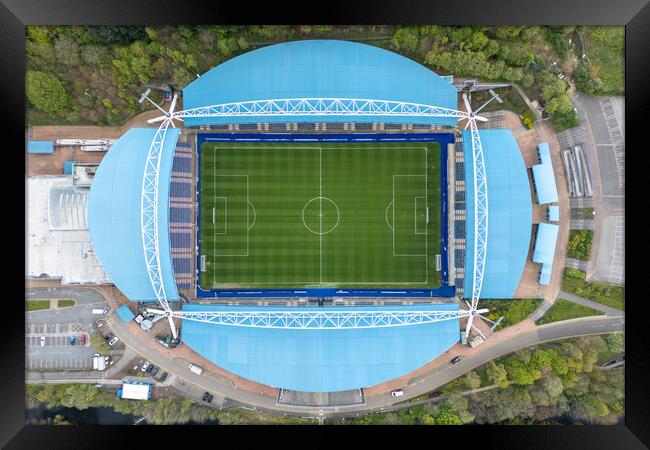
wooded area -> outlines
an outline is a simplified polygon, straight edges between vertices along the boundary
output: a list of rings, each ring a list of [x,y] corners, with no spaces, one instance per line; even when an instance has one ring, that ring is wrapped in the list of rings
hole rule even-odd
[[[149,82],[168,82],[182,88],[201,74],[236,55],[264,45],[291,40],[315,38],[345,39],[362,42],[395,51],[426,65],[438,73],[478,79],[482,81],[503,81],[520,84],[533,100],[538,98],[557,130],[577,125],[577,119],[567,93],[567,81],[577,72],[577,88],[595,94],[622,90],[622,70],[615,62],[622,61],[622,46],[617,39],[614,45],[602,36],[619,35],[619,31],[593,30],[608,27],[584,27],[588,50],[594,56],[586,62],[580,62],[576,54],[576,27],[498,26],[415,26],[411,27],[369,26],[181,26],[158,27],[127,26],[28,26],[26,31],[28,120],[31,125],[65,123],[78,124],[119,125],[151,105],[138,105],[137,100]],[[154,90],[154,100],[162,101],[162,92]],[[559,79],[562,73],[569,78]]]

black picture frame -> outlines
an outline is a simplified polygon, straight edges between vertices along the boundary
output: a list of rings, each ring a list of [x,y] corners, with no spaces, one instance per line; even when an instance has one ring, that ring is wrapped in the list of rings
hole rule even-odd
[[[186,430],[175,427],[28,426],[24,424],[24,372],[23,305],[18,300],[24,289],[24,260],[24,249],[20,241],[20,211],[24,211],[24,198],[14,192],[24,185],[24,174],[20,174],[21,150],[25,145],[24,25],[135,24],[209,23],[258,24],[344,23],[375,24],[530,24],[561,25],[565,24],[626,25],[626,140],[633,151],[627,152],[626,177],[626,205],[643,204],[632,199],[646,193],[644,167],[641,155],[648,149],[641,136],[647,124],[641,123],[648,111],[644,104],[650,99],[648,84],[650,69],[650,6],[646,0],[516,1],[464,0],[460,2],[427,1],[423,0],[386,3],[374,1],[303,2],[298,4],[223,2],[192,0],[182,2],[129,0],[0,0],[0,92],[5,164],[1,175],[6,199],[12,199],[11,206],[6,205],[5,223],[19,230],[4,234],[2,263],[5,295],[0,344],[2,351],[0,394],[2,401],[0,444],[9,448],[126,448],[143,446],[155,441],[172,446],[171,433],[185,440],[185,445],[233,445],[228,436],[239,440],[238,447],[251,448],[252,437],[262,441],[257,445],[292,447],[336,447],[352,443],[351,437],[402,446],[443,445],[440,439],[450,439],[448,445],[508,448],[583,448],[622,449],[645,448],[650,444],[650,393],[648,387],[650,369],[646,325],[648,302],[640,285],[645,279],[632,274],[637,263],[642,271],[644,263],[634,261],[633,248],[629,248],[626,259],[626,287],[628,302],[626,309],[626,426],[499,427],[489,426],[438,427],[261,427],[259,432],[248,427],[193,427],[189,436]],[[641,248],[643,220],[628,220],[626,235]],[[332,434],[340,434],[346,441],[332,439]],[[640,216],[648,209],[642,205]]]

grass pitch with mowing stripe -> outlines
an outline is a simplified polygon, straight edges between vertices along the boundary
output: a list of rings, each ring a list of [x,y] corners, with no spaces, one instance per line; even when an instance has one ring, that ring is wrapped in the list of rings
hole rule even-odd
[[[376,143],[287,144],[265,143],[204,143],[201,148],[201,254],[206,256],[206,271],[199,274],[201,288],[300,288],[311,287],[404,288],[434,288],[439,286],[440,272],[435,271],[435,255],[440,253],[440,147],[438,143]]]

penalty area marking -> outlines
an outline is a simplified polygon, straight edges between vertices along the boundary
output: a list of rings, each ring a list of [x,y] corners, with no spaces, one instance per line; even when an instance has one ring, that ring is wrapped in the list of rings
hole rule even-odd
[[[256,219],[256,211],[252,203],[248,202],[248,204],[253,211],[253,219],[252,223],[248,226],[248,230],[252,229],[253,225],[254,226]]]
[[[385,219],[387,224],[390,229],[394,231],[394,229],[390,222],[389,223],[388,215],[388,211],[393,205],[393,201],[391,201],[388,205],[385,212]]]

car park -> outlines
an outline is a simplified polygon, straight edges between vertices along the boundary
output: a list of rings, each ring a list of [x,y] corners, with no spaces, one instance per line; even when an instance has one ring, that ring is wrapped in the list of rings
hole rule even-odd
[[[150,364],[150,362],[146,361],[142,366],[141,371],[143,372],[147,371],[148,368]]]
[[[107,343],[111,346],[112,346],[119,341],[119,338],[116,336],[115,336]]]
[[[69,341],[71,345],[75,345],[76,343],[76,336],[70,336]]]
[[[452,365],[453,364],[458,364],[456,363],[460,362],[461,358],[460,356],[457,356],[455,357],[451,360]]]
[[[163,372],[161,376],[160,375],[160,380],[161,382],[165,381],[166,377],[167,379],[168,374],[167,372]]]
[[[404,393],[402,389],[398,389],[391,392],[391,396],[395,397],[399,397],[404,395]]]

